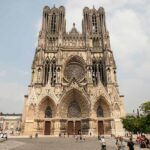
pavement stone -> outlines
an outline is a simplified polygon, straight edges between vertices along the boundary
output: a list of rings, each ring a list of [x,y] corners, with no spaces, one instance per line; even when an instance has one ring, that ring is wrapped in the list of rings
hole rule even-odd
[[[101,150],[101,147],[99,141],[94,137],[86,138],[86,140],[84,141],[78,141],[77,143],[73,137],[66,138],[60,137],[62,138],[56,137],[48,137],[46,138],[36,138],[38,139],[32,138],[34,139],[25,138],[9,139],[9,140],[2,143],[0,143],[0,150]],[[111,138],[105,138],[107,147],[107,150],[116,150],[115,143],[115,139]],[[136,146],[135,150],[141,150]],[[128,150],[127,145],[125,149],[126,150]],[[144,150],[146,150],[145,148]]]

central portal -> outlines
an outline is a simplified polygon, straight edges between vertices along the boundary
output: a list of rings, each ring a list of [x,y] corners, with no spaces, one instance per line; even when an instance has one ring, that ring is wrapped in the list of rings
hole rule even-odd
[[[73,122],[74,121],[68,121],[68,125],[67,130],[68,135],[75,135],[73,134],[77,135],[81,134],[81,121],[77,121]]]
[[[46,121],[45,124],[45,125],[44,135],[50,135],[51,129],[51,122],[50,121]]]

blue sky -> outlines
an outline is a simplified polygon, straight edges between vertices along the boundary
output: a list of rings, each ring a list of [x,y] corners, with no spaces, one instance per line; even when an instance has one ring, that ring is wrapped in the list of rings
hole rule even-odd
[[[150,0],[86,0],[66,0],[62,1],[40,0],[1,0],[0,3],[0,111],[5,113],[22,112],[24,100],[24,95],[27,94],[28,85],[30,84],[31,72],[31,66],[37,42],[39,30],[41,26],[42,10],[45,5],[52,7],[55,3],[56,6],[64,5],[66,9],[67,32],[71,29],[73,21],[75,22],[78,30],[81,31],[82,10],[85,6],[99,8],[97,7],[104,6],[106,13],[106,19],[108,31],[110,32],[110,41],[117,65],[117,75],[120,88],[120,93],[125,95],[125,107],[127,112],[131,112],[133,108],[137,108],[143,101],[150,100],[150,76],[149,78],[150,70],[150,45],[149,47],[150,39]]]

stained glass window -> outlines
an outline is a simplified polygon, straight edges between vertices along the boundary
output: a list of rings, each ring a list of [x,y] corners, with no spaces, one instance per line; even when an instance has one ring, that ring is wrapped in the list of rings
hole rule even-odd
[[[100,105],[97,109],[97,117],[104,117],[103,110],[101,106]]]
[[[71,117],[79,117],[81,113],[81,111],[80,107],[76,101],[72,101],[69,106],[68,109],[68,116]]]
[[[50,106],[47,106],[47,107],[45,111],[45,118],[52,118],[52,111]]]

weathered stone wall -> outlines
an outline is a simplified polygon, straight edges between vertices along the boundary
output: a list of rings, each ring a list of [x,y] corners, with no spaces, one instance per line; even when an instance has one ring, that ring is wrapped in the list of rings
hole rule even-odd
[[[32,79],[29,87],[28,96],[25,97],[25,106],[23,119],[24,125],[24,134],[33,134],[37,132],[40,134],[45,134],[45,125],[46,121],[51,122],[50,130],[51,130],[50,134],[55,134],[57,135],[61,132],[67,132],[67,124],[69,120],[73,121],[75,126],[76,121],[80,121],[82,126],[88,128],[85,130],[89,134],[95,135],[100,133],[107,134],[123,135],[124,133],[120,119],[121,116],[122,118],[125,114],[123,102],[123,97],[119,95],[119,92],[116,77],[116,66],[109,40],[109,34],[106,28],[104,8],[100,7],[97,11],[95,8],[91,9],[85,7],[82,27],[83,29],[82,34],[78,32],[74,23],[72,30],[68,33],[66,32],[65,21],[65,8],[61,6],[60,8],[50,8],[46,6],[43,12],[43,21],[42,28],[39,35],[38,44],[35,54],[32,66]],[[51,109],[52,113],[52,117],[45,117],[45,111],[48,105]],[[103,116],[97,116],[97,110],[100,105],[101,107]],[[72,115],[76,115],[78,116],[72,117],[68,114],[70,110],[74,111]],[[76,106],[69,108],[73,100]]]

